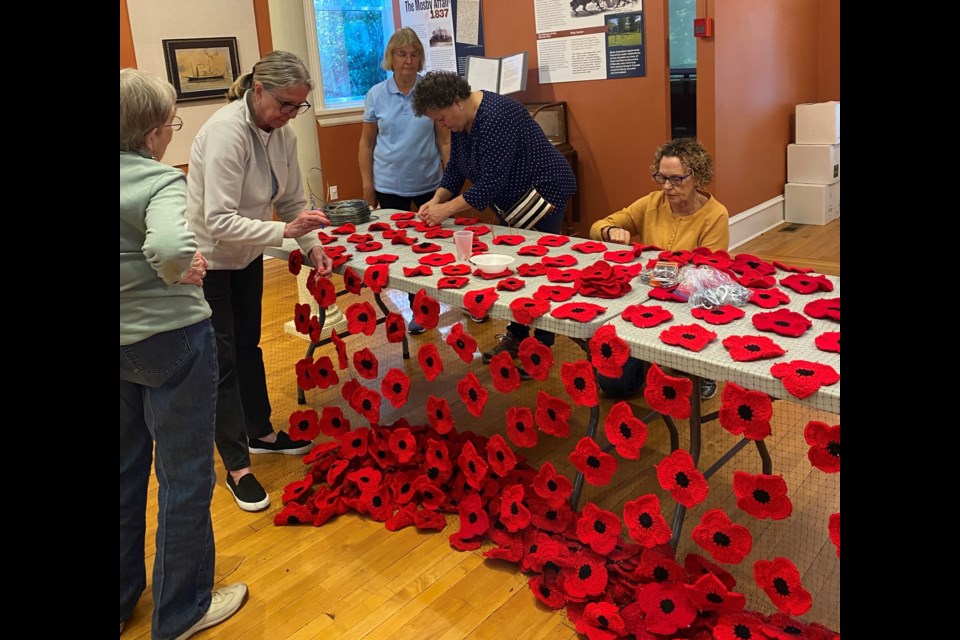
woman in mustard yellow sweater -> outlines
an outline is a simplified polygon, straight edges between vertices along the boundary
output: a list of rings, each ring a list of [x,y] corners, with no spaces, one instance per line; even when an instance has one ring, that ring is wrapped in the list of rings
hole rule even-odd
[[[623,209],[595,222],[590,229],[591,239],[623,244],[638,243],[658,246],[668,251],[689,250],[704,246],[714,251],[729,249],[729,226],[727,209],[702,188],[711,182],[713,177],[713,160],[700,142],[692,138],[679,138],[661,145],[656,151],[652,167],[653,179],[662,186],[660,191],[652,192]],[[625,366],[623,375],[619,380],[600,376],[600,386],[610,396],[629,396],[637,392],[643,382],[643,362],[632,358]],[[717,389],[715,380],[701,379],[701,398],[705,400],[714,396]]]

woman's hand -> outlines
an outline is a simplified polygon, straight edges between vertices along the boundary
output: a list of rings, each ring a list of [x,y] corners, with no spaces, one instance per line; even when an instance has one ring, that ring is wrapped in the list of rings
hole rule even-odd
[[[617,227],[607,227],[607,237],[609,242],[617,244],[622,244],[627,245],[631,243],[631,235],[629,231],[625,229]]]
[[[375,190],[372,186],[368,188],[366,185],[363,189],[363,198],[372,209],[377,208],[377,200]]]
[[[302,211],[298,214],[296,219],[286,224],[284,231],[284,238],[298,238],[311,232],[319,229],[330,223],[329,219],[321,212],[314,210]]]
[[[453,213],[453,209],[434,198],[429,201],[420,207],[417,214],[422,221],[429,225],[439,225]]]
[[[310,262],[315,265],[315,267],[321,276],[328,276],[332,271],[332,261],[321,246],[316,246],[311,249],[309,253]]]
[[[198,250],[194,257],[191,265],[184,273],[179,284],[185,284],[203,286],[203,278],[205,277],[207,268],[207,261]]]

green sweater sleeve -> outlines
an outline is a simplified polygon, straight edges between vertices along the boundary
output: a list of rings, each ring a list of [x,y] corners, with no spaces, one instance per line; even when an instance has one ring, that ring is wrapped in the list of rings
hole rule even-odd
[[[186,200],[185,177],[181,172],[166,172],[157,178],[151,188],[152,193],[147,206],[144,220],[145,226],[145,237],[142,250],[145,258],[161,279],[168,285],[176,284],[191,264],[198,245],[194,234],[188,229],[185,218],[185,206]]]

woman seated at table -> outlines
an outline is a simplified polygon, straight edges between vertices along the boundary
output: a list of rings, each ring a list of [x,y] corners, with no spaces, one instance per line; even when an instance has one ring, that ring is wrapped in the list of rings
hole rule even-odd
[[[656,150],[651,168],[654,180],[662,186],[660,190],[652,192],[623,209],[593,223],[589,232],[592,239],[621,244],[639,243],[658,246],[667,251],[688,250],[705,247],[714,251],[727,250],[729,243],[729,225],[727,209],[703,188],[711,182],[713,177],[713,162],[711,156],[698,140],[691,138],[678,138],[662,145]],[[623,375],[617,380],[600,375],[600,386],[609,395],[620,397],[634,395],[644,382],[643,362],[632,357],[625,366]],[[713,398],[718,388],[715,381],[701,378],[701,399]]]
[[[450,158],[439,187],[432,199],[419,209],[419,217],[429,224],[438,224],[452,215],[477,215],[489,206],[494,207],[500,221],[504,220],[503,212],[509,211],[533,186],[554,208],[533,227],[539,231],[559,235],[569,199],[576,191],[576,179],[567,161],[554,147],[523,105],[511,99],[489,91],[472,91],[470,85],[456,73],[436,71],[426,74],[414,88],[414,110],[417,115],[425,115],[442,127],[451,130]],[[529,335],[529,326],[511,322],[498,344],[481,355],[487,364],[495,355],[506,350],[516,358],[519,343]],[[533,335],[545,345],[553,345],[554,333],[537,329]],[[472,186],[460,195],[465,179],[471,180]]]

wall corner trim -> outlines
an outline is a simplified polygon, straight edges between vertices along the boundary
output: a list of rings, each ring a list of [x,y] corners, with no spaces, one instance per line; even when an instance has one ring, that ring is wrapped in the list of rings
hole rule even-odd
[[[730,218],[730,251],[745,243],[774,228],[784,222],[784,196],[781,194],[767,201],[757,205]]]

